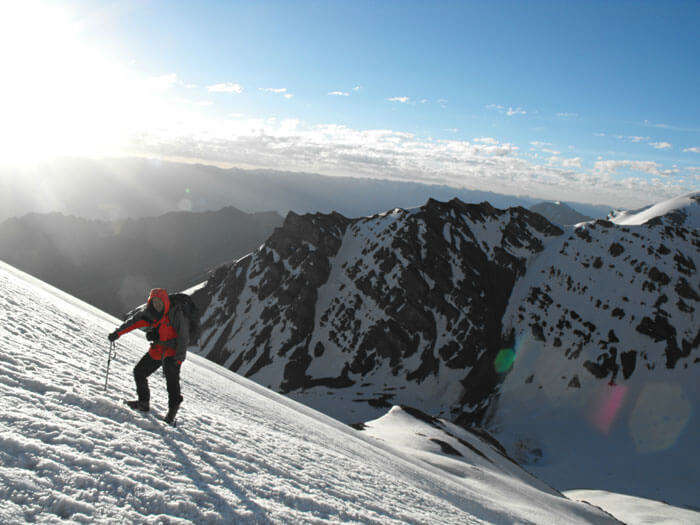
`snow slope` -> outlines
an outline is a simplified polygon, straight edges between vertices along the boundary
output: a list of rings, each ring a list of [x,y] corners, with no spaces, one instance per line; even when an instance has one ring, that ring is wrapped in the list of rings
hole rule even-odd
[[[499,443],[483,431],[474,429],[468,431],[447,421],[435,418],[409,407],[394,406],[384,417],[363,424],[363,431],[375,438],[389,442],[403,451],[445,470],[449,475],[470,479],[475,486],[480,483],[492,486],[492,479],[499,477],[514,490],[518,490],[517,478],[534,485],[545,492],[559,493],[524,470],[509,457]],[[618,519],[628,524],[687,524],[700,523],[700,509],[691,510],[671,505],[667,503],[608,491],[586,489],[565,491],[565,495],[571,499],[588,502],[605,510]]]
[[[299,523],[353,522],[372,523],[501,523],[524,522],[558,523],[611,522],[612,518],[595,507],[566,499],[534,481],[504,472],[478,476],[446,475],[443,470],[268,390],[192,354],[183,366],[183,393],[185,397],[179,428],[166,427],[155,417],[132,413],[119,400],[133,394],[131,368],[147,346],[142,334],[131,334],[119,340],[117,359],[112,361],[109,393],[103,391],[107,348],[105,336],[119,321],[0,262],[0,519],[2,523],[33,521],[110,522]],[[154,410],[162,411],[167,401],[162,378],[158,372],[151,379]]]
[[[610,220],[619,225],[640,225],[652,219],[666,215],[675,212],[684,225],[690,228],[700,228],[700,192],[693,192],[634,211],[629,211],[615,212],[611,214]]]
[[[565,492],[566,496],[579,501],[585,501],[614,513],[615,517],[628,524],[696,524],[700,523],[700,513],[692,510],[687,510],[669,505],[667,503],[625,495],[596,490],[577,490]]]

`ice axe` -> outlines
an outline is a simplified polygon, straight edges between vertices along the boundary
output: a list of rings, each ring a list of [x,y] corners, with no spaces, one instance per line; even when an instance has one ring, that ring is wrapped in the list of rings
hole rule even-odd
[[[111,362],[113,353],[114,353],[114,357],[116,358],[116,345],[114,341],[110,341],[110,346],[108,356],[108,360],[106,373],[105,386],[105,393],[107,390],[109,371]]]

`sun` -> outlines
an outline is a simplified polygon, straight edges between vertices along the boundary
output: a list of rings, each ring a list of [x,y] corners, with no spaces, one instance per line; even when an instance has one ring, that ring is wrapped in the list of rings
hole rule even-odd
[[[128,144],[129,136],[134,129],[143,128],[145,120],[151,120],[154,112],[168,113],[159,97],[159,88],[127,64],[108,59],[95,44],[84,39],[84,20],[66,8],[44,3],[13,2],[4,12],[0,24],[0,47],[2,55],[0,74],[0,115],[0,162],[29,162],[57,156],[101,156],[121,153]]]

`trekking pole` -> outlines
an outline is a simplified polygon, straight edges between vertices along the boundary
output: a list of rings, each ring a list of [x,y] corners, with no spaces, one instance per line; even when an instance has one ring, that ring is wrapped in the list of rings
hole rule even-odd
[[[109,375],[109,371],[113,350],[116,358],[116,346],[115,342],[111,341],[109,350],[108,359],[107,369],[106,373],[105,386],[104,390],[107,391],[108,379]]]

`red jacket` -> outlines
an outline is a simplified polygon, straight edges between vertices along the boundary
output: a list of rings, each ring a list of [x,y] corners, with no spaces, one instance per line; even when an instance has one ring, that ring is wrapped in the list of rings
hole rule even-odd
[[[157,328],[158,340],[152,343],[149,350],[149,355],[154,359],[160,360],[164,357],[175,356],[178,361],[183,361],[185,357],[189,335],[189,325],[179,308],[171,309],[170,299],[165,289],[154,289],[150,292],[146,308],[139,309],[124,322],[116,331],[119,337],[135,329],[142,328]],[[156,296],[163,301],[164,309],[161,315],[152,306],[151,301]]]

